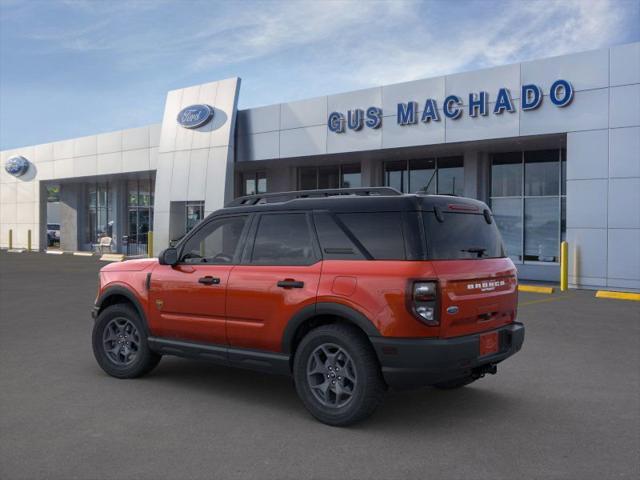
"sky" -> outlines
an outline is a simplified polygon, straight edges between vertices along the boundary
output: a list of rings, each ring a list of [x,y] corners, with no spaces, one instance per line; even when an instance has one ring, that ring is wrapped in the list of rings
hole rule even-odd
[[[166,94],[169,90],[236,76],[242,77],[238,108],[246,108],[483,68],[621,44],[640,40],[640,0],[532,0],[332,1],[310,1],[90,0],[0,0],[0,150],[157,123],[161,121]]]

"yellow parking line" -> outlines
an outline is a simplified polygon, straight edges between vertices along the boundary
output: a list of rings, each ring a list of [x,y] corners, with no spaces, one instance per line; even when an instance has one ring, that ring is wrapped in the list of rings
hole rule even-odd
[[[553,287],[527,285],[526,285],[519,284],[521,285],[518,285],[518,290],[522,292],[528,292],[546,294],[552,294],[554,291]]]
[[[613,291],[606,291],[600,290],[596,292],[595,297],[598,298],[617,299],[621,300],[640,301],[640,293],[623,292]]]

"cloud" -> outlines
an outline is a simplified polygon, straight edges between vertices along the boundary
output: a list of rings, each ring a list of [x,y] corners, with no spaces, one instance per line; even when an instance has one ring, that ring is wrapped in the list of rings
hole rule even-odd
[[[562,0],[500,3],[496,12],[467,20],[455,19],[455,27],[446,24],[442,29],[432,28],[433,21],[416,21],[407,25],[410,35],[394,39],[387,38],[361,45],[349,54],[352,69],[360,73],[356,77],[361,85],[377,85],[443,75],[472,69],[489,67],[592,49],[610,45],[615,41],[624,20],[624,5],[606,0]],[[354,77],[345,74],[345,79]]]

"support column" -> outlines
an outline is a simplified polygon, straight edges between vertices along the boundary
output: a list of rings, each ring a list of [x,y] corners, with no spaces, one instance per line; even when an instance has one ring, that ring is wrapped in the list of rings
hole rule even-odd
[[[69,184],[65,183],[60,185],[60,249],[68,251],[74,251],[78,250],[78,218],[81,211],[80,208],[80,194],[81,186],[77,184]]]

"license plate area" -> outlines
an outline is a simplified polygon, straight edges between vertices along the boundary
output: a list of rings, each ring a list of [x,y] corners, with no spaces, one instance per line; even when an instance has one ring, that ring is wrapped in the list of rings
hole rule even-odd
[[[480,335],[479,350],[479,357],[496,354],[499,352],[499,336],[497,331],[493,332],[487,333]]]

